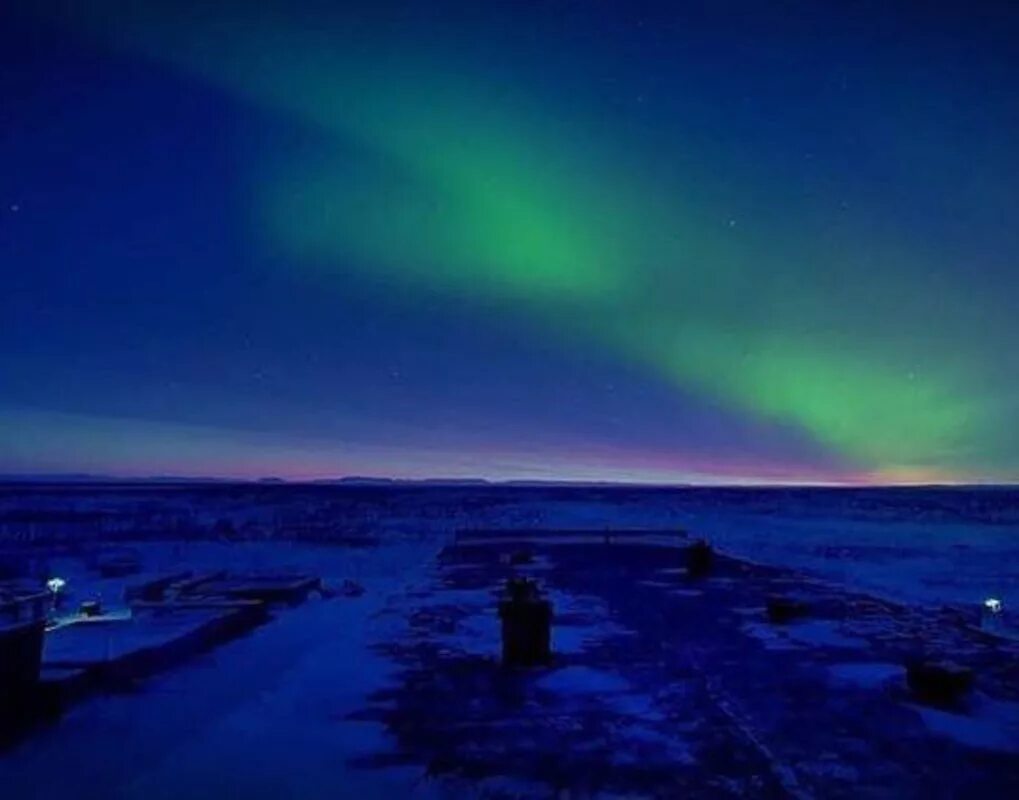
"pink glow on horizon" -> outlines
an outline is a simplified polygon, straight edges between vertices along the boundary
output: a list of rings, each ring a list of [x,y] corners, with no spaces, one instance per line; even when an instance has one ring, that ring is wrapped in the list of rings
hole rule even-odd
[[[337,441],[329,438],[292,438],[278,435],[141,420],[55,413],[21,411],[8,414],[11,430],[18,430],[20,442],[32,443],[37,431],[46,431],[45,447],[33,447],[21,455],[15,450],[4,468],[7,473],[38,474],[78,473],[127,478],[166,477],[253,480],[267,478],[300,481],[358,476],[400,479],[469,479],[657,484],[822,485],[906,485],[924,483],[982,482],[979,477],[905,468],[872,470],[858,466],[769,461],[755,456],[617,448],[586,441],[556,442],[553,449],[527,448],[526,443],[448,446],[441,449],[413,443],[415,436],[407,435],[405,445]]]
[[[245,480],[276,478],[291,481],[304,481],[358,477],[418,480],[442,478],[461,479],[560,481],[654,484],[823,484],[852,485],[874,483],[872,474],[865,472],[821,471],[802,464],[777,464],[748,459],[714,459],[702,454],[688,455],[594,449],[586,453],[573,449],[568,457],[557,453],[512,452],[493,449],[452,454],[415,450],[388,452],[376,458],[360,452],[343,459],[332,453],[250,453],[250,457],[238,458],[201,456],[153,460],[131,459],[125,463],[108,463],[101,471],[114,477],[139,478],[158,476],[202,477]]]

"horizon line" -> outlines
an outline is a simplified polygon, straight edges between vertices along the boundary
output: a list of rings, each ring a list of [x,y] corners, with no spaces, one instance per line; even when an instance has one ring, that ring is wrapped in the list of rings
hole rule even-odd
[[[256,477],[185,475],[120,476],[113,474],[64,473],[0,473],[0,484],[50,485],[73,484],[100,484],[183,485],[216,484],[227,485],[352,486],[369,484],[384,485],[429,485],[520,488],[547,486],[590,488],[680,489],[689,488],[772,489],[802,488],[843,489],[918,489],[923,488],[966,489],[1019,489],[1019,483],[968,481],[884,482],[824,481],[700,481],[658,482],[540,478],[418,477],[414,478],[360,475],[328,477],[287,478],[269,475]]]

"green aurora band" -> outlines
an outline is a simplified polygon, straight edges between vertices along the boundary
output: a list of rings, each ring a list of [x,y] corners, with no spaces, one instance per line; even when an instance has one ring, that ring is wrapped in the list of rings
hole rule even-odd
[[[1005,479],[1019,475],[1014,444],[996,433],[1016,411],[1016,399],[987,354],[1008,304],[956,285],[946,256],[872,226],[863,214],[826,225],[824,203],[762,190],[782,178],[755,164],[732,166],[744,208],[733,214],[713,185],[733,179],[707,172],[712,155],[702,141],[684,143],[682,119],[660,120],[682,158],[668,164],[648,154],[646,129],[606,121],[590,97],[565,103],[569,77],[542,79],[535,65],[522,64],[512,78],[485,60],[395,34],[382,41],[361,35],[353,23],[317,33],[268,8],[257,24],[221,12],[187,16],[150,4],[133,16],[98,12],[99,2],[69,23],[122,48],[168,63],[270,113],[286,115],[315,132],[317,145],[252,164],[252,229],[293,264],[340,271],[358,269],[470,303],[474,298],[505,305],[561,339],[607,349],[721,405],[802,430],[879,480],[925,476]]]

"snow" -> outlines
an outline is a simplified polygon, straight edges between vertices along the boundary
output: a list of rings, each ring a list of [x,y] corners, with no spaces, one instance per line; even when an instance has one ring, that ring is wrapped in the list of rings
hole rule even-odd
[[[86,597],[101,596],[105,607],[117,608],[125,584],[179,569],[292,570],[321,574],[328,586],[351,578],[367,588],[363,597],[313,601],[280,613],[271,623],[182,667],[144,683],[135,694],[102,695],[74,708],[58,725],[42,731],[0,759],[0,795],[13,798],[163,798],[216,796],[329,798],[336,797],[467,797],[491,794],[540,796],[535,787],[513,779],[488,778],[475,785],[425,780],[422,767],[357,768],[355,760],[394,751],[395,745],[381,724],[351,715],[366,708],[373,693],[399,684],[398,666],[375,648],[381,642],[413,638],[412,614],[454,607],[453,622],[441,637],[441,646],[460,655],[495,660],[499,649],[499,623],[492,611],[496,587],[439,589],[435,556],[457,527],[654,528],[673,540],[680,526],[743,558],[801,569],[819,579],[913,604],[960,603],[977,611],[988,596],[1003,599],[1002,629],[1019,599],[1019,514],[999,504],[993,513],[972,512],[965,497],[947,494],[939,513],[874,500],[856,507],[843,495],[809,502],[799,495],[762,492],[743,495],[663,493],[625,502],[603,497],[543,496],[453,508],[471,492],[443,501],[403,499],[384,510],[331,512],[309,500],[280,515],[287,520],[318,514],[327,526],[369,531],[379,546],[355,548],[267,540],[233,544],[207,541],[131,543],[142,554],[146,573],[121,579],[98,579],[81,558],[55,558],[49,566],[68,581],[70,608]],[[575,663],[596,644],[630,635],[600,597],[550,590],[554,610],[553,649],[566,665],[533,678],[558,703],[597,707],[620,717],[627,739],[667,747],[678,765],[692,759],[681,729],[664,736],[655,700],[662,695],[612,672]],[[823,647],[837,649],[826,679],[847,690],[875,691],[902,683],[901,665],[866,660],[865,619],[847,627],[828,619],[809,619],[779,626],[764,622],[764,608],[738,608],[743,631],[773,650],[797,650],[810,657]],[[977,695],[965,714],[910,706],[929,732],[972,748],[1019,751],[1019,705]],[[271,526],[274,515],[241,497],[220,505],[186,510],[196,525],[226,518]],[[682,567],[649,570],[639,589],[691,602],[723,582],[709,578],[703,589],[681,588]],[[59,508],[135,508],[141,499],[60,497]],[[808,767],[850,781],[846,766],[819,758]],[[552,563],[540,555],[517,571],[544,578]],[[470,576],[471,565],[443,566],[443,573]],[[0,511],[17,504],[9,496],[0,500]]]
[[[541,688],[552,692],[572,695],[583,694],[600,694],[614,692],[625,692],[631,687],[625,680],[615,674],[581,666],[575,666],[556,670],[540,679],[537,685]]]
[[[987,489],[821,492],[805,490],[698,490],[645,496],[642,502],[613,503],[609,500],[561,498],[553,502],[521,501],[492,522],[508,527],[604,529],[608,527],[657,529],[669,534],[682,528],[744,558],[803,569],[822,577],[898,600],[935,605],[946,603],[977,604],[990,597],[1019,598],[1019,499],[1014,491]]]
[[[366,704],[368,695],[395,682],[394,666],[372,650],[371,643],[391,634],[397,618],[385,615],[386,605],[406,603],[405,594],[422,575],[420,566],[434,559],[435,545],[403,542],[374,550],[369,558],[361,551],[283,545],[273,559],[273,545],[199,548],[210,566],[227,556],[231,566],[285,562],[296,567],[316,565],[329,583],[352,575],[368,589],[363,597],[313,600],[300,607],[281,611],[276,619],[247,636],[145,684],[137,694],[99,696],[73,709],[57,726],[43,730],[0,761],[0,779],[5,796],[25,800],[59,797],[145,799],[222,796],[327,798],[350,797],[439,797],[433,784],[423,781],[421,768],[395,768],[372,772],[348,767],[348,760],[392,747],[380,724],[345,719]]]
[[[890,663],[872,662],[849,662],[829,666],[829,673],[834,681],[862,688],[871,689],[877,688],[895,681],[902,681],[905,676],[905,670],[902,665]]]
[[[967,709],[967,713],[957,713],[924,706],[914,706],[916,711],[931,732],[970,747],[981,749],[1019,753],[1019,703],[992,700],[978,697],[972,708]]]

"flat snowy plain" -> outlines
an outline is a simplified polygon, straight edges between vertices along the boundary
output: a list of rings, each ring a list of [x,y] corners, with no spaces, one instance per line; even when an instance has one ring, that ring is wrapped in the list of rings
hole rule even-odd
[[[250,634],[122,694],[95,696],[72,709],[59,723],[37,732],[0,757],[0,785],[4,798],[266,798],[542,796],[542,788],[490,782],[470,785],[430,779],[412,759],[395,758],[385,769],[360,769],[360,761],[398,746],[381,723],[356,716],[371,697],[398,680],[398,666],[379,649],[382,642],[401,639],[409,618],[440,580],[437,556],[464,528],[526,530],[644,528],[702,536],[736,557],[802,571],[803,575],[909,605],[977,608],[986,597],[1002,598],[1009,618],[1019,599],[1019,491],[1006,489],[841,490],[564,488],[560,487],[130,486],[5,486],[0,493],[2,546],[44,548],[48,539],[60,541],[48,564],[90,591],[103,586],[87,573],[87,553],[112,545],[136,549],[149,572],[226,567],[235,570],[296,569],[322,575],[328,585],[354,579],[367,589],[361,598],[313,599]],[[498,640],[489,590],[444,593],[442,603],[458,605],[466,615],[450,644],[474,656],[496,656]],[[996,720],[963,723],[936,710],[923,711],[928,728],[974,747],[1019,748],[1012,706],[1002,706]],[[579,691],[614,697],[623,679],[582,666],[570,666],[546,676],[539,688],[572,697]],[[859,662],[834,669],[831,679],[858,687],[880,683],[891,675],[888,664]],[[603,625],[562,629],[558,645],[567,654],[581,651],[591,641],[620,634],[607,614]],[[559,592],[552,599],[568,616],[573,605],[599,616],[596,599]],[[654,719],[654,710],[626,695],[612,701],[634,717]],[[803,629],[798,644],[832,645],[831,632]],[[646,582],[665,586],[667,570]],[[688,750],[677,749],[677,763],[690,759]],[[72,522],[75,514],[90,516],[88,524]],[[109,585],[105,596],[115,599],[117,586]]]

